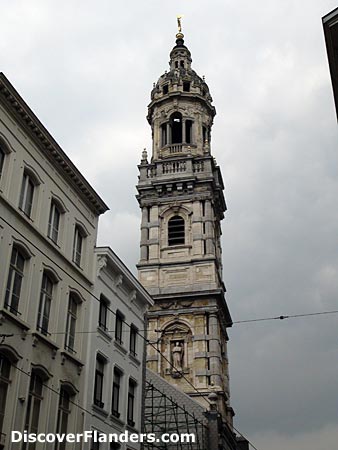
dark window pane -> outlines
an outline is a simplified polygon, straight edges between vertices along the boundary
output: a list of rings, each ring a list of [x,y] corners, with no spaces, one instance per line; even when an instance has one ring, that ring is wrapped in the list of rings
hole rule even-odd
[[[176,215],[171,218],[168,223],[168,245],[170,246],[184,244],[185,242],[185,226],[184,219],[181,217]]]

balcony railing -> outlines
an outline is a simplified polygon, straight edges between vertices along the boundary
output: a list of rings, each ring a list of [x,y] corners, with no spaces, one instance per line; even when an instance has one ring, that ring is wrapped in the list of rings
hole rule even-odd
[[[180,156],[183,154],[186,155],[193,154],[195,150],[198,147],[194,144],[182,143],[177,143],[173,144],[168,144],[161,148],[160,153],[163,158],[171,157]]]
[[[165,179],[169,177],[173,174],[184,174],[184,176],[210,176],[213,172],[213,167],[210,159],[195,159],[188,157],[182,160],[177,160],[174,158],[170,160],[163,160],[157,161],[151,164],[141,165],[140,168],[140,181],[144,181],[156,178],[157,179]]]
[[[166,162],[162,163],[162,173],[165,174],[177,173],[186,171],[186,161],[179,161],[175,162]]]

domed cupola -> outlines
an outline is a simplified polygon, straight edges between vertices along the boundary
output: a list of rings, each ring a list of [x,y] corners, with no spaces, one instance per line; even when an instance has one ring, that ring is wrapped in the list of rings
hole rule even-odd
[[[212,100],[207,83],[191,67],[192,60],[190,51],[184,44],[184,36],[179,27],[179,31],[176,35],[176,44],[171,51],[169,64],[170,70],[165,72],[154,85],[151,95],[151,102],[148,107],[148,121],[152,127],[154,139],[153,144],[153,159],[180,156],[187,154],[194,156],[203,156],[210,148],[211,128],[216,111],[212,104]]]

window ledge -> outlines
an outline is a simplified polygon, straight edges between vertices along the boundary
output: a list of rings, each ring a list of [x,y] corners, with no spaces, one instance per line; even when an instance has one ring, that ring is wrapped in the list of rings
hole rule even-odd
[[[24,331],[28,331],[30,328],[29,324],[24,321],[21,319],[16,315],[12,313],[8,310],[4,308],[0,310],[1,320],[0,319],[0,324],[7,319],[13,322],[19,327],[23,329]]]
[[[125,355],[129,352],[118,342],[119,341],[114,340],[114,344],[117,349]]]
[[[84,363],[79,359],[73,355],[69,352],[65,350],[61,352],[61,354],[63,359],[67,359],[74,363],[76,365],[80,368],[82,368],[84,365]]]
[[[126,428],[128,430],[132,432],[133,433],[138,433],[139,431],[137,427],[136,429],[136,421],[134,426],[132,426],[127,423]]]
[[[112,337],[105,329],[99,326],[98,325],[97,330],[105,339],[106,339],[110,341],[112,341],[113,338]]]
[[[61,246],[50,237],[51,236],[46,235],[46,236],[50,243],[56,247],[58,251],[59,250],[60,251],[61,250]]]
[[[139,366],[141,365],[141,361],[136,357],[138,356],[131,354],[133,353],[129,353],[129,356],[132,362],[133,362],[137,365]]]
[[[97,405],[96,406],[94,402],[92,405],[92,409],[96,412],[102,416],[107,417],[108,417],[109,413],[109,412],[102,408]]]
[[[123,422],[120,418],[118,418],[112,414],[110,414],[110,420],[121,426],[124,426],[125,424],[124,420]]]
[[[173,245],[164,247],[163,246],[161,250],[163,251],[164,250],[181,249],[190,248],[191,250],[192,246],[193,245],[187,244],[179,244],[177,245]]]
[[[41,341],[48,346],[53,350],[56,352],[58,349],[59,351],[59,346],[49,338],[42,333],[38,331],[34,331],[36,332],[32,332],[33,339],[34,338],[35,338]]]

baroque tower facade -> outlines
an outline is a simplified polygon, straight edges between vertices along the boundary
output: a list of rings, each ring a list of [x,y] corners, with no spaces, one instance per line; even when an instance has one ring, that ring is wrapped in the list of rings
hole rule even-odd
[[[226,208],[221,171],[211,153],[211,129],[216,111],[206,82],[191,67],[192,60],[190,51],[184,44],[184,36],[180,31],[176,36],[176,44],[170,54],[170,70],[165,72],[153,87],[147,118],[152,130],[152,154],[149,160],[146,150],[142,155],[137,196],[142,213],[141,230],[141,252],[138,270],[140,281],[155,300],[148,316],[148,338],[152,344],[147,348],[147,367],[206,406],[209,394],[217,394],[219,410],[228,423],[232,423],[233,412],[229,404],[229,382],[227,348],[227,329],[232,323],[225,297],[225,288],[222,277],[221,224]]]

